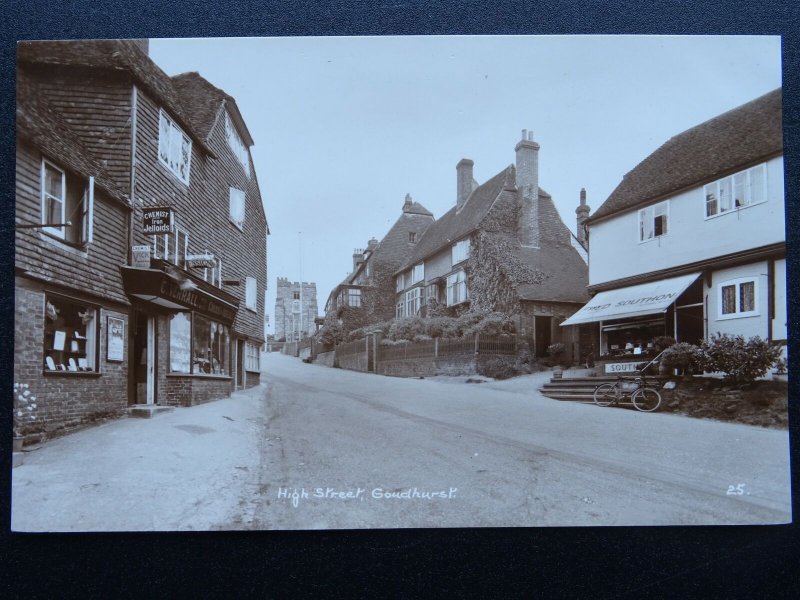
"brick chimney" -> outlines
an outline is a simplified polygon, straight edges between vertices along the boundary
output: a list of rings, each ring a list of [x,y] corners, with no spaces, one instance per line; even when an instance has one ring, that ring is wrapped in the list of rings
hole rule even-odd
[[[353,272],[355,272],[358,266],[364,262],[364,249],[354,249],[353,256]]]
[[[457,171],[457,211],[460,211],[463,207],[473,190],[473,170],[474,162],[469,159],[461,159],[456,167]]]
[[[411,195],[407,193],[405,197],[405,199],[404,204],[402,209],[404,213],[409,211],[411,209],[413,202]]]
[[[378,240],[377,239],[373,237],[368,242],[367,247],[367,251],[372,252],[373,252],[375,248],[378,244]]]
[[[521,139],[515,147],[516,155],[516,180],[518,192],[522,202],[520,220],[518,226],[518,235],[521,245],[528,247],[539,247],[539,231],[538,158],[539,144],[533,141],[533,132],[523,129]]]
[[[586,192],[585,188],[581,188],[580,193],[580,205],[576,208],[577,230],[577,239],[586,249],[588,246],[588,242],[585,229],[584,224],[588,217],[590,212],[590,208],[586,202]]]

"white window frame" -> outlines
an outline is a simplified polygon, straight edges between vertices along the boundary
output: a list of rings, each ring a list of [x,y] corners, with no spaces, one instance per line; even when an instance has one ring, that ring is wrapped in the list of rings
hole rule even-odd
[[[767,167],[765,162],[709,183],[703,187],[703,208],[705,220],[716,218],[727,214],[731,214],[749,207],[768,202],[767,191]],[[761,193],[761,200],[755,202],[752,200],[753,194],[753,175],[758,169],[762,172]],[[745,202],[737,206],[735,202],[737,194],[737,178],[741,181],[744,177]],[[730,191],[730,206],[723,210],[722,205],[721,189],[725,184]],[[713,192],[716,202],[716,212],[709,214],[708,209],[708,197]]]
[[[421,282],[425,279],[424,272],[424,263],[419,263],[412,268],[411,275],[411,285]]]
[[[216,257],[214,259],[214,266],[210,268],[205,267],[203,273],[203,279],[215,286],[221,288],[222,286],[222,262],[220,258]]]
[[[471,247],[469,238],[458,241],[451,247],[451,264],[454,266],[468,259],[470,255]]]
[[[260,351],[259,346],[248,341],[245,341],[245,370],[251,372],[260,372]]]
[[[405,315],[411,317],[417,315],[421,307],[421,287],[416,287],[405,292]]]
[[[161,108],[159,114],[159,124],[158,155],[159,162],[163,165],[184,184],[189,185],[192,153],[192,141],[184,132]],[[185,174],[181,173],[180,162],[173,162],[176,151],[182,160],[184,144],[188,145],[188,150],[185,168]],[[175,144],[181,145],[175,151]],[[163,137],[166,131],[166,139]]]
[[[431,283],[426,286],[426,301],[430,301],[432,300],[438,302],[438,283]]]
[[[257,312],[257,281],[255,277],[250,277],[246,277],[245,300],[246,308],[254,312]]]
[[[405,283],[404,274],[402,273],[396,277],[396,292],[401,292],[403,291],[405,287]]]
[[[759,284],[758,277],[743,277],[720,282],[717,286],[717,300],[718,306],[717,319],[722,320],[758,316],[760,315],[759,306]],[[746,283],[753,283],[753,303],[754,309],[750,311],[741,311],[740,298],[740,293],[741,286]],[[734,286],[734,299],[736,311],[732,313],[723,314],[723,288]]]
[[[462,269],[451,274],[447,278],[447,286],[446,297],[448,306],[453,306],[468,301],[468,292],[466,274],[466,272]],[[463,292],[463,299],[461,296]]]
[[[62,239],[66,238],[64,225],[66,217],[66,203],[67,199],[66,180],[66,172],[62,169],[50,161],[43,158],[42,160],[40,173],[41,191],[41,223],[44,224],[48,223],[47,204],[50,198],[60,202],[61,206],[60,217],[58,222],[63,225],[60,227],[44,227],[43,230]],[[58,172],[61,176],[61,198],[57,197],[46,190],[46,172],[48,168]]]
[[[242,232],[246,216],[246,212],[245,208],[246,204],[246,192],[230,186],[229,191],[229,220]]]
[[[668,235],[670,231],[670,208],[668,199],[646,207],[638,211],[637,228],[637,238],[639,243],[644,243],[652,241]],[[656,234],[655,229],[655,217],[663,215],[665,218],[666,229],[660,234]],[[652,237],[646,237],[642,227],[644,222],[649,222],[652,228],[653,233]],[[663,208],[663,212],[657,212]]]
[[[348,288],[346,291],[346,304],[351,307],[361,307],[361,289],[357,288]]]
[[[405,317],[405,307],[404,294],[401,294],[398,301],[396,305],[396,318],[400,319]]]
[[[225,123],[226,135],[229,147],[236,158],[243,168],[248,178],[251,176],[250,169],[249,152],[240,135],[228,112],[225,112]]]

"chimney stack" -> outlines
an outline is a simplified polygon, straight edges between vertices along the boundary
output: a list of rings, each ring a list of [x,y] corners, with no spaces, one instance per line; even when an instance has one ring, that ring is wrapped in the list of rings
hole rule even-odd
[[[364,262],[364,249],[354,249],[353,256],[353,272],[355,272],[358,266]]]
[[[378,244],[378,243],[377,239],[373,237],[368,242],[367,247],[367,251],[372,252]]]
[[[581,188],[580,193],[580,205],[576,208],[577,230],[577,239],[586,249],[588,246],[588,242],[585,229],[584,224],[588,217],[590,212],[590,208],[586,202],[586,192],[585,188]]]
[[[473,190],[473,170],[474,162],[469,159],[461,159],[456,167],[457,171],[457,211],[460,211],[466,202]]]
[[[405,197],[404,206],[403,204],[403,209],[402,209],[404,213],[409,211],[411,209],[413,202],[411,195],[407,193]]]
[[[533,132],[523,129],[521,139],[515,147],[516,157],[516,177],[517,189],[522,203],[521,214],[518,229],[519,240],[522,246],[539,248],[539,233],[538,158],[539,144],[533,141]]]

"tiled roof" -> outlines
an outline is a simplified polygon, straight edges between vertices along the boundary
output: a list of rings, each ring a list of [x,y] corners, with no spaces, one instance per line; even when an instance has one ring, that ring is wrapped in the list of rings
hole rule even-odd
[[[586,289],[588,281],[588,268],[575,249],[570,245],[557,244],[549,245],[543,245],[540,249],[530,248],[520,248],[521,257],[527,265],[542,272],[544,276],[543,281],[537,284],[524,284],[519,286],[517,291],[520,299],[527,300],[582,303],[588,301],[589,297]]]
[[[163,104],[181,126],[203,149],[207,154],[214,156],[203,137],[196,129],[189,118],[171,78],[166,75],[132,40],[83,40],[79,41],[30,41],[20,42],[17,47],[18,62],[43,65],[82,67],[120,72],[127,71]]]
[[[422,205],[418,202],[414,201],[410,207],[402,209],[404,213],[421,215],[428,216],[432,217],[434,215]]]
[[[220,106],[224,103],[237,125],[244,142],[248,147],[253,145],[253,141],[236,104],[235,99],[209,82],[196,72],[188,72],[172,77],[172,81],[184,107],[197,131],[207,140],[216,121]]]
[[[47,103],[45,94],[38,92],[36,81],[19,70],[17,80],[16,135],[29,141],[44,153],[64,167],[83,177],[95,176],[95,183],[112,197],[127,205],[129,204],[126,195],[116,184],[97,158],[79,142],[79,136],[72,131],[67,123]]]
[[[779,88],[765,95],[692,128],[670,139],[627,174],[605,202],[589,218],[590,222],[665,196],[671,193],[708,182],[782,152],[782,90]]]

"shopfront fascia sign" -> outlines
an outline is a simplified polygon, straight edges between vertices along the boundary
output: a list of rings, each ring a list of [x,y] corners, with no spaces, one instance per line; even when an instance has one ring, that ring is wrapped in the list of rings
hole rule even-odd
[[[151,252],[151,247],[146,245],[135,245],[131,247],[132,262],[131,266],[137,268],[150,268]]]
[[[169,278],[164,278],[161,283],[160,292],[159,296],[176,303],[181,304],[208,315],[217,317],[222,321],[232,322],[235,317],[236,309],[233,307],[213,299],[192,289],[182,289],[179,283]]]
[[[173,226],[173,211],[171,207],[153,207],[153,208],[143,208],[143,233],[147,235],[155,235],[171,233]]]
[[[187,265],[192,268],[213,268],[215,265],[215,258],[213,254],[191,254],[186,256]]]

